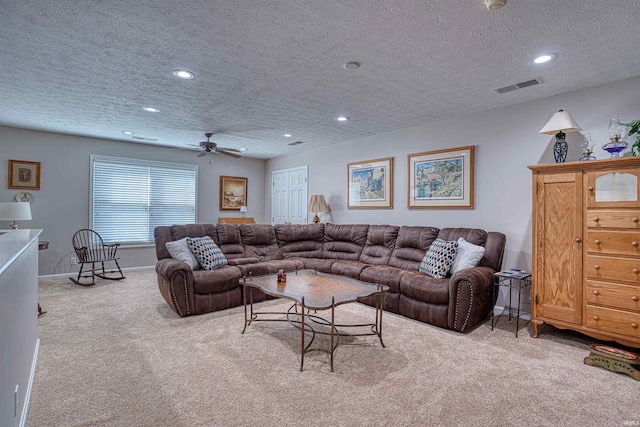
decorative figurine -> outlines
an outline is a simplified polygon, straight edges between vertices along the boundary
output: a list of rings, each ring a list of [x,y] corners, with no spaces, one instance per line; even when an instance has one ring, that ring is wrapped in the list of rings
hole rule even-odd
[[[286,283],[286,273],[282,268],[277,274],[277,279],[278,283]]]

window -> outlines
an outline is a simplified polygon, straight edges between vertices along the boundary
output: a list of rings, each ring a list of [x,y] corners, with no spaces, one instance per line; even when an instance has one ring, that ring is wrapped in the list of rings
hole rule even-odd
[[[99,233],[105,242],[133,244],[150,244],[154,242],[154,228],[158,226],[177,224],[197,223],[197,184],[198,166],[91,155],[91,180],[90,227]]]

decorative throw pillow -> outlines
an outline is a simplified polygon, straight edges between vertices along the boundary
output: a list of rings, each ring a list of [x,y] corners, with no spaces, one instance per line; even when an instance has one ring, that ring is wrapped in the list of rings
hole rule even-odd
[[[166,242],[165,245],[172,258],[187,263],[192,270],[196,270],[200,268],[199,263],[197,259],[191,251],[187,243],[187,237],[176,241]]]
[[[430,246],[420,265],[419,270],[435,278],[445,278],[449,272],[451,266],[455,258],[458,246],[458,243],[454,241],[445,241],[439,238],[437,238]]]
[[[187,237],[187,243],[191,251],[196,257],[203,269],[208,270],[213,270],[228,264],[228,263],[226,258],[220,249],[215,243],[212,238],[208,236],[197,238],[193,238]]]
[[[477,266],[484,255],[485,251],[484,247],[476,245],[466,241],[462,236],[457,240],[458,246],[458,251],[451,267],[451,274],[453,274],[460,270]]]

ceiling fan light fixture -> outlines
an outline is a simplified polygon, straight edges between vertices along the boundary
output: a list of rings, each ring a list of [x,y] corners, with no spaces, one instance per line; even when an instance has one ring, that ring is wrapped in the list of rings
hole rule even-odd
[[[181,69],[179,69],[172,72],[172,74],[176,77],[180,79],[187,80],[192,79],[196,76],[191,72],[187,70]]]

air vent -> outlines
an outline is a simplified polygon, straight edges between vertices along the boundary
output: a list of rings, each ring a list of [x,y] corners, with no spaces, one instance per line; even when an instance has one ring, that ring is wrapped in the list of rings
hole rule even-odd
[[[501,94],[515,90],[525,88],[531,86],[538,85],[543,83],[539,77],[534,79],[530,80],[510,85],[493,90],[500,94]]]
[[[305,143],[302,141],[296,141],[294,142],[289,143],[286,145],[293,146],[303,144]]]
[[[151,142],[155,142],[159,140],[156,138],[149,138],[136,136],[132,136],[131,139],[135,140]]]

